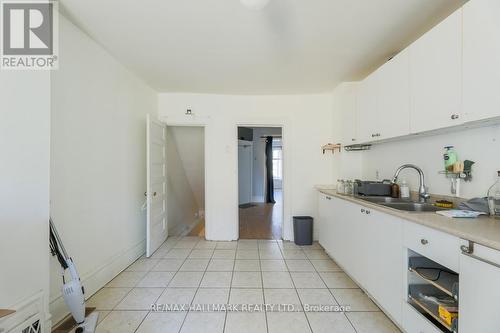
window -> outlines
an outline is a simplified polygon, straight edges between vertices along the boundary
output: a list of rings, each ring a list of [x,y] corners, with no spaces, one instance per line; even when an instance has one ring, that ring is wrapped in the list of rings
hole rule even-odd
[[[282,179],[282,149],[281,145],[276,145],[276,147],[273,143],[273,154],[272,152],[273,158],[273,178],[276,179]]]

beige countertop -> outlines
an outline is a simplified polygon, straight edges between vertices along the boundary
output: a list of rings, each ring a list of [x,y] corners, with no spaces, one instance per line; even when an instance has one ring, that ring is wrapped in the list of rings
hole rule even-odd
[[[471,241],[500,251],[500,221],[486,216],[482,216],[474,219],[462,218],[450,218],[439,215],[433,212],[410,212],[402,211],[383,206],[359,199],[355,197],[337,194],[336,190],[322,186],[318,186],[317,189],[320,192],[330,196],[338,198],[368,207],[379,211],[388,214],[413,222],[438,230],[454,235],[463,239]]]

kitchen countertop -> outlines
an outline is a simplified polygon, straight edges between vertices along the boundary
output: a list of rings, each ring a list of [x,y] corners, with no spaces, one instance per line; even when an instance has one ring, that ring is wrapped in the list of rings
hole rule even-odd
[[[406,212],[383,206],[373,203],[351,196],[337,194],[336,190],[317,186],[317,190],[321,193],[368,207],[372,209],[432,228],[444,232],[500,251],[500,221],[487,216],[482,216],[473,219],[457,218],[450,218],[442,216],[433,212]]]

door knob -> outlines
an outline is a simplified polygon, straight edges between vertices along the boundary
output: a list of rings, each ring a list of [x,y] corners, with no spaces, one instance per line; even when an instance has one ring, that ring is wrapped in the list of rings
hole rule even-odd
[[[459,117],[459,115],[457,114],[453,114],[452,116],[451,114],[451,119],[454,120],[458,119]]]
[[[420,239],[422,240],[420,241],[422,245],[424,245],[428,244],[428,240],[424,239]]]

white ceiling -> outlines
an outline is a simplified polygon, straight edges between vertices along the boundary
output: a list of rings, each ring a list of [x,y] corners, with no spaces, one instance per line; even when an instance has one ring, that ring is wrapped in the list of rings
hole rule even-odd
[[[339,82],[362,78],[465,2],[465,0],[273,0],[261,11],[248,10],[237,0],[61,0],[62,11],[67,16],[120,61],[159,92],[189,92],[235,94],[281,94],[330,92]]]

